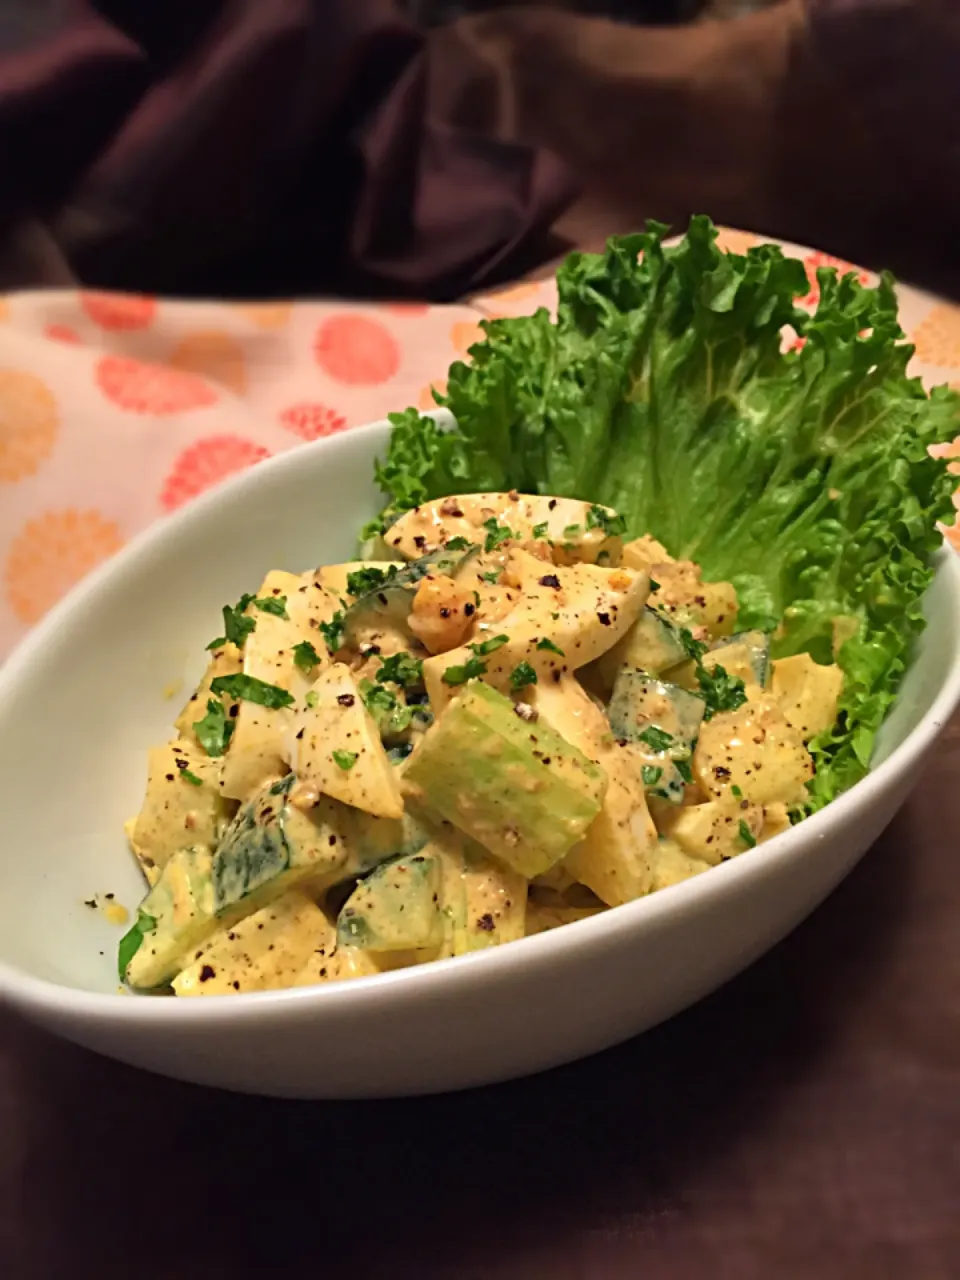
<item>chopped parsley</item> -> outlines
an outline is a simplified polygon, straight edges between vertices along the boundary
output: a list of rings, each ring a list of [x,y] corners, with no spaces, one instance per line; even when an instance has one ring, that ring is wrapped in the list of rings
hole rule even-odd
[[[453,686],[464,684],[469,680],[483,675],[487,670],[487,664],[481,657],[472,657],[464,664],[450,666],[442,673],[442,681],[448,685]]]
[[[318,693],[314,690],[309,690],[305,695],[304,699],[305,705],[308,709],[314,709],[318,705],[319,699]]]
[[[660,583],[650,577],[649,582],[649,588],[651,593],[654,593],[660,590]]]
[[[586,521],[587,529],[599,528],[608,536],[622,535],[626,530],[626,523],[624,518],[615,511],[611,512],[601,506],[594,504],[589,508]]]
[[[738,827],[739,836],[747,848],[752,848],[756,846],[757,840],[745,819],[740,819]]]
[[[260,598],[255,598],[252,603],[258,610],[284,619],[288,618],[286,607],[287,599],[285,595],[277,595]]]
[[[645,787],[651,787],[657,784],[663,775],[663,768],[658,766],[644,765],[641,770],[641,775],[642,781]]]
[[[155,918],[138,909],[136,922],[120,940],[118,947],[118,970],[121,981],[126,980],[126,971],[130,962],[143,943],[144,935],[155,930],[157,922]]]
[[[406,688],[414,687],[422,683],[423,673],[423,660],[415,657],[406,651],[402,651],[383,659],[375,677],[378,683],[394,683]]]
[[[741,789],[736,783],[731,786],[731,793],[733,797],[739,800],[743,798],[743,793]]]
[[[643,742],[653,750],[658,753],[667,751],[674,743],[674,737],[657,726],[649,725],[638,736],[639,741]]]
[[[747,701],[744,683],[739,677],[731,676],[721,665],[716,665],[712,669],[701,666],[697,667],[697,678],[701,694],[705,703],[704,719],[708,720],[720,712],[736,710]]]
[[[483,641],[467,645],[475,655],[482,656],[487,655],[495,651],[508,642],[509,637],[505,634],[500,634]]]
[[[555,653],[561,656],[565,656],[564,651],[550,639],[546,637],[543,637],[537,642],[536,649],[542,651],[547,651]]]
[[[376,683],[368,679],[360,680],[358,688],[364,703],[383,736],[393,736],[402,733],[410,726],[414,713],[414,708],[410,707],[382,684]]]
[[[543,539],[547,537],[548,529],[548,522],[544,521],[544,522],[537,524],[533,527],[532,533],[533,539]]]
[[[242,673],[218,677],[212,681],[211,689],[214,694],[225,693],[235,699],[252,702],[271,709],[283,708],[292,705],[294,700],[291,694],[280,687]]]
[[[563,534],[564,538],[572,538],[581,532],[581,525],[578,523],[573,523],[564,527]]]
[[[512,671],[509,678],[512,690],[518,690],[537,683],[537,674],[533,667],[525,661],[521,661]]]
[[[489,552],[494,550],[513,535],[510,528],[499,525],[495,516],[485,521],[483,527],[488,531],[484,544],[484,550]]]
[[[200,720],[191,725],[200,745],[209,756],[218,757],[224,754],[229,744],[235,725],[233,720],[228,717],[223,703],[217,699],[209,699],[207,703],[207,714]]]
[[[693,782],[692,768],[689,759],[678,759],[673,762],[677,771],[684,783],[689,784]]]
[[[686,655],[696,663],[700,663],[703,656],[707,651],[707,645],[695,639],[688,628],[678,628],[678,637]]]
[[[245,611],[254,598],[252,594],[244,593],[235,606],[224,606],[222,610],[224,626],[224,634],[218,637],[207,645],[208,650],[218,649],[229,643],[242,647],[248,635],[255,630],[256,624],[254,619],[245,615]]]
[[[301,670],[307,672],[319,664],[321,660],[313,644],[309,641],[301,641],[293,647],[294,664]]]
[[[485,582],[493,584],[498,583],[503,569],[497,569],[493,571],[482,573],[480,576]]]
[[[348,593],[356,597],[375,591],[391,579],[395,577],[398,572],[396,566],[390,566],[387,571],[374,566],[366,566],[348,574],[346,584]]]
[[[458,535],[446,542],[445,547],[446,550],[466,550],[472,545],[463,535]]]
[[[195,787],[199,787],[203,785],[202,779],[187,768],[180,769],[180,776],[187,782]]]
[[[342,610],[338,610],[328,622],[321,622],[318,627],[331,654],[335,653],[343,646],[344,614]]]
[[[332,753],[332,758],[339,768],[345,771],[352,769],[358,758],[359,753],[336,748]]]

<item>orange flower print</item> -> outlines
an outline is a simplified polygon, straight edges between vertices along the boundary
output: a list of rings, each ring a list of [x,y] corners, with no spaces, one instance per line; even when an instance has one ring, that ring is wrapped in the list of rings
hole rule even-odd
[[[217,393],[198,375],[120,356],[107,355],[100,359],[96,367],[96,381],[106,398],[119,408],[133,413],[163,415],[189,411],[209,406],[217,402]]]
[[[807,294],[796,299],[796,305],[812,309],[816,307],[820,298],[819,284],[817,280],[817,270],[822,267],[834,267],[840,277],[851,272],[856,274],[861,284],[866,285],[870,284],[870,273],[842,259],[820,252],[813,252],[803,260],[810,288]]]
[[[499,318],[532,312],[536,307],[536,303],[540,290],[540,282],[530,281],[519,283],[478,299],[479,305],[492,316]]]
[[[264,330],[274,330],[282,328],[289,322],[293,309],[292,303],[288,301],[279,301],[266,303],[237,303],[233,305],[233,310],[243,318],[260,328]]]
[[[718,232],[716,243],[718,248],[722,251],[742,255],[746,254],[749,249],[760,243],[759,239],[755,234],[731,228],[721,227]]]
[[[18,619],[25,624],[33,624],[75,584],[98,564],[119,550],[124,540],[117,525],[94,510],[63,509],[48,512],[26,522],[13,541],[4,568],[4,587],[9,605]]]
[[[400,349],[390,331],[379,322],[359,314],[344,314],[331,317],[319,325],[314,344],[315,358],[325,373],[334,380],[351,385],[376,385],[386,382],[397,373],[400,363]]]
[[[484,340],[485,334],[477,322],[458,322],[453,325],[450,332],[450,339],[453,346],[460,357],[465,359],[469,357],[469,347]]]
[[[447,383],[445,379],[438,379],[422,388],[418,396],[417,407],[422,411],[434,410],[438,407],[433,395],[434,390],[441,395],[446,395]]]
[[[347,427],[346,418],[335,410],[323,404],[311,402],[302,402],[290,406],[278,414],[280,424],[302,439],[310,441],[336,433]]]
[[[270,456],[268,450],[252,441],[236,435],[222,434],[204,438],[185,449],[176,460],[164,483],[160,496],[160,503],[166,510],[171,511],[230,476]]]
[[[169,366],[182,371],[199,375],[224,386],[241,396],[245,394],[247,383],[244,354],[241,344],[227,333],[216,331],[190,333],[182,339],[169,358]]]
[[[56,400],[46,384],[32,373],[0,368],[0,482],[15,482],[34,474],[53,449],[60,426],[60,416]]]
[[[960,308],[947,304],[942,304],[935,307],[910,336],[915,345],[917,358],[927,364],[940,368],[960,367]]]
[[[149,296],[93,291],[81,291],[79,296],[81,307],[91,320],[105,330],[120,332],[144,329],[150,326],[154,319],[157,307],[155,299]]]
[[[64,324],[53,323],[46,326],[43,331],[45,337],[50,340],[72,344],[81,344],[81,339],[75,330]]]

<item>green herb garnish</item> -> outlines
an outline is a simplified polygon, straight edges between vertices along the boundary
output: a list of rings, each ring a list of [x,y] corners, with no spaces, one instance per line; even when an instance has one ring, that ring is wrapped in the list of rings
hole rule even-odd
[[[487,664],[482,658],[472,657],[465,664],[449,666],[442,674],[442,681],[448,685],[453,686],[464,684],[469,680],[483,675],[487,670]]]
[[[245,611],[254,598],[252,594],[244,593],[235,606],[223,606],[222,613],[225,633],[206,646],[208,650],[220,648],[229,642],[242,648],[248,635],[255,630],[256,620],[245,615]]]
[[[242,673],[217,677],[211,682],[211,689],[214,694],[225,693],[234,699],[252,702],[267,708],[276,709],[292,705],[294,700],[291,694],[280,687]]]
[[[483,527],[488,531],[484,544],[484,551],[491,552],[512,536],[512,530],[508,527],[501,526],[494,516],[485,521]]]
[[[616,512],[611,512],[595,503],[589,508],[586,523],[588,529],[599,528],[608,536],[615,536],[622,535],[626,530],[626,523],[623,517]]]
[[[705,703],[704,719],[708,720],[720,712],[736,710],[747,701],[744,683],[739,677],[731,676],[720,664],[709,668],[699,665],[696,672],[701,695]]]
[[[304,701],[305,705],[308,709],[312,709],[316,708],[319,702],[319,694],[314,690],[308,690],[304,697]]]
[[[321,659],[311,641],[302,641],[293,646],[294,663],[301,671],[308,672],[318,665]]]
[[[207,700],[207,714],[200,720],[191,725],[200,745],[210,757],[219,757],[224,754],[228,746],[235,727],[234,720],[228,717],[225,707],[220,700],[211,699]]]
[[[480,642],[470,643],[468,646],[475,655],[482,656],[487,655],[495,651],[508,642],[509,638],[506,634],[500,634]]]
[[[383,659],[374,679],[381,683],[394,683],[406,688],[416,687],[422,683],[423,675],[423,660],[415,657],[406,651],[402,651]]]
[[[255,598],[252,602],[255,608],[261,611],[284,619],[288,618],[286,607],[287,599],[285,595],[278,595],[259,598]]]
[[[320,622],[319,629],[330,653],[334,654],[343,646],[344,622],[344,614],[343,610],[338,610],[328,622]]]
[[[693,780],[692,769],[689,759],[685,759],[681,758],[674,761],[675,768],[684,783],[691,784]]]
[[[543,539],[547,537],[549,525],[547,521],[533,525],[532,535],[534,539]]]
[[[566,526],[563,531],[564,538],[572,538],[581,532],[581,525],[578,523],[573,523]]]
[[[445,550],[466,550],[472,545],[465,536],[458,535],[453,538],[448,540],[445,545]]]
[[[537,643],[536,648],[541,651],[547,651],[555,653],[561,656],[565,656],[564,651],[550,639],[546,637],[542,637]]]
[[[180,776],[187,782],[195,787],[199,787],[203,785],[202,779],[188,769],[185,768],[180,770]]]
[[[403,733],[409,726],[412,720],[415,708],[409,706],[383,685],[364,678],[358,686],[363,701],[383,736],[390,737]]]
[[[708,647],[704,642],[695,639],[688,628],[678,628],[677,634],[685,653],[688,658],[699,664],[707,651]]]
[[[738,826],[738,831],[741,839],[748,848],[752,848],[756,846],[757,840],[752,831],[744,819],[740,819]]]
[[[537,683],[537,674],[534,668],[525,661],[521,661],[512,671],[509,677],[511,688],[515,691]]]
[[[741,789],[736,783],[731,786],[731,793],[733,797],[739,800],[743,798],[743,793]]]
[[[118,946],[118,968],[119,976],[122,981],[126,981],[126,972],[130,962],[144,941],[144,936],[156,929],[156,919],[141,910],[138,910],[136,922],[120,940]]]
[[[332,757],[335,763],[344,771],[348,771],[353,768],[358,758],[359,753],[340,749],[334,749],[332,753]]]
[[[646,744],[655,752],[659,753],[667,751],[674,743],[674,737],[657,726],[649,725],[638,736],[638,740]]]
[[[348,574],[346,582],[348,593],[356,597],[374,592],[395,577],[398,571],[396,566],[391,565],[386,571],[375,566],[366,566]]]
[[[483,573],[480,576],[485,582],[493,584],[497,583],[500,580],[502,569],[499,569]]]
[[[659,781],[663,774],[662,767],[647,765],[643,765],[641,769],[641,775],[642,781],[645,787],[652,787]]]

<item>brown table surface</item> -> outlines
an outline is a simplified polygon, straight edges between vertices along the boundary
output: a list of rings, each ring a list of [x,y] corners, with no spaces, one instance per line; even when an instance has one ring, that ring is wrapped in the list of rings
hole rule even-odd
[[[335,1275],[346,1280],[633,1279],[672,1280],[957,1280],[960,1267],[960,878],[955,839],[960,822],[960,718],[950,727],[907,807],[844,885],[789,939],[725,989],[665,1026],[587,1062],[505,1086],[437,1098],[363,1104],[292,1103],[244,1098],[177,1084],[123,1067],[49,1038],[7,1015],[0,1017],[0,1276],[14,1280],[80,1279],[169,1280]]]

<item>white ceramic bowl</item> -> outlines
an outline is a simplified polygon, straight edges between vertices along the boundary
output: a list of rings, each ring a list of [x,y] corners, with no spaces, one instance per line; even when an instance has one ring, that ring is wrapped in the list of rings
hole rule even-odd
[[[380,424],[304,447],[260,465],[154,527],[86,581],[42,623],[0,672],[0,996],[32,1020],[72,1040],[130,1063],[193,1081],[264,1094],[326,1098],[432,1092],[491,1082],[556,1065],[614,1044],[676,1013],[736,974],[802,920],[848,872],[900,806],[960,696],[960,569],[954,556],[944,552],[927,602],[928,628],[883,733],[873,773],[829,808],[784,835],[684,884],[594,918],[494,950],[377,977],[316,988],[189,1001],[120,994],[116,972],[118,929],[83,901],[105,891],[132,907],[144,892],[121,829],[142,798],[146,747],[167,737],[181,692],[169,699],[171,684],[187,687],[200,672],[221,605],[253,587],[272,566],[299,570],[352,557],[358,525],[378,508],[371,463],[387,442],[388,426]]]

